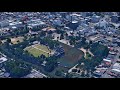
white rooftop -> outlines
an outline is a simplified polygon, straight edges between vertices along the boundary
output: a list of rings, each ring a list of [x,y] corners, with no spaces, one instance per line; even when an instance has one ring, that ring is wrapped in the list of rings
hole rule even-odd
[[[109,59],[102,59],[105,61],[111,62],[111,60]]]
[[[78,23],[78,21],[72,21],[72,23]]]
[[[14,26],[11,28],[15,29],[18,28]]]
[[[2,63],[8,60],[6,59],[8,58],[3,57],[0,58],[0,63]]]
[[[71,15],[76,16],[82,16],[79,14],[74,13]]]
[[[120,72],[120,70],[118,69],[111,69],[114,71]]]
[[[34,69],[31,71],[31,74],[29,74],[25,77],[30,78],[40,78],[47,77],[47,76]]]

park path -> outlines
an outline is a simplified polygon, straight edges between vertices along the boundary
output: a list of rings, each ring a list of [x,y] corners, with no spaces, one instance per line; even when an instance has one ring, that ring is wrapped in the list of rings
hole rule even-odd
[[[79,49],[84,52],[84,57],[86,57],[86,49],[82,48]]]
[[[88,49],[88,53],[92,55],[93,56],[95,55]]]
[[[84,52],[84,57],[86,57],[86,53],[87,51],[90,55],[94,56],[94,55],[90,50],[86,51],[86,49],[82,48],[79,49]]]

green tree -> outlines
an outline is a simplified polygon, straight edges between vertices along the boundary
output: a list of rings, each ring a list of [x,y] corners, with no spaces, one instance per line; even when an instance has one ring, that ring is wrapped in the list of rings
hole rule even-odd
[[[74,76],[72,74],[68,73],[66,74],[66,78],[72,78]]]
[[[15,78],[19,78],[24,76],[30,73],[31,69],[32,68],[27,65],[27,64],[19,62],[20,61],[14,61],[16,60],[12,61],[14,60],[10,61],[12,60],[8,61],[4,64],[4,66],[6,71],[9,72],[11,77]]]
[[[91,45],[93,43],[90,39],[89,44]]]
[[[7,38],[7,42],[10,43],[11,43],[11,39],[9,38]]]
[[[61,34],[60,36],[60,40],[64,39],[64,34]]]
[[[72,45],[75,45],[75,41],[76,41],[75,37],[71,36],[69,36],[70,41],[68,42]]]
[[[58,65],[56,58],[57,60],[57,58],[52,56],[52,57],[47,58],[47,62],[45,67],[44,70],[48,72],[52,72]]]
[[[85,44],[86,42],[86,38],[84,37],[82,37],[82,39],[81,43]]]
[[[41,31],[40,36],[41,37],[45,36],[44,37],[46,36],[46,32],[45,31]]]
[[[62,74],[62,72],[58,70],[55,72],[56,77],[57,76],[61,76]]]
[[[102,45],[98,43],[93,43],[91,46],[90,51],[91,49],[91,51],[95,56],[99,56],[103,58],[103,57],[107,57],[107,56],[109,52],[109,50],[107,46]]]

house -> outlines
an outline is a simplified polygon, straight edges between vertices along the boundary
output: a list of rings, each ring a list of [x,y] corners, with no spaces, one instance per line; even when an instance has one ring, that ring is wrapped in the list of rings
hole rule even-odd
[[[63,26],[63,25],[62,21],[58,18],[54,20],[52,20],[52,22],[53,24],[59,26]]]
[[[43,63],[41,65],[45,66],[47,62],[48,61],[43,61]]]
[[[55,32],[56,30],[57,29],[50,27],[46,27],[48,28],[43,28],[42,31],[44,31],[51,32],[49,31]]]
[[[117,15],[113,15],[112,17],[111,15],[111,22],[116,23],[120,22],[119,21],[119,19]]]
[[[40,19],[34,19],[36,20],[31,19],[33,20],[27,21],[28,27],[30,27],[35,28],[40,26],[41,27],[45,26],[46,25],[44,21],[43,23]]]
[[[113,66],[113,67],[110,72],[110,75],[117,77],[120,75],[120,63],[118,62],[116,62]]]
[[[9,22],[5,20],[0,22],[0,26],[1,28],[9,26]]]
[[[8,60],[7,58],[3,57],[0,58],[0,63],[2,63]]]
[[[107,73],[109,75],[115,77],[117,77],[117,74],[115,74],[115,71],[111,71]]]
[[[109,51],[109,54],[114,55],[118,54],[117,53],[113,51]]]
[[[100,78],[103,73],[99,71],[94,71],[93,73],[93,77],[98,78]]]
[[[72,30],[76,30],[79,25],[79,22],[77,21],[73,21],[65,25],[68,27],[72,29]]]
[[[47,78],[47,76],[40,72],[34,69],[32,69],[31,73],[24,77],[25,78]]]
[[[34,32],[30,30],[29,31],[29,35],[37,35],[38,33],[39,32]]]
[[[40,42],[38,41],[34,41],[33,44],[40,44]]]
[[[113,65],[113,69],[117,69],[120,70],[120,63],[116,63]]]
[[[92,15],[91,22],[94,23],[98,23],[100,19],[100,16],[98,16],[94,15],[93,17]]]
[[[98,25],[100,27],[104,29],[106,29],[108,24],[104,19],[101,19]]]
[[[6,78],[10,76],[10,73],[4,73],[4,77],[6,77]]]
[[[111,62],[111,60],[109,59],[103,59],[103,61],[108,62],[112,63]]]

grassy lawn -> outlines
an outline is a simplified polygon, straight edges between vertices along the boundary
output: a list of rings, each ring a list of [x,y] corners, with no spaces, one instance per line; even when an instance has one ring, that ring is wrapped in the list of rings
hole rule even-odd
[[[91,59],[92,58],[91,53],[90,55],[87,51],[85,59]]]
[[[42,45],[39,45],[38,44],[34,45],[34,46],[45,51],[50,53],[50,51],[46,46]]]
[[[47,48],[46,46],[42,46],[42,45],[34,45],[34,47],[31,47],[31,46],[24,49],[27,50],[29,53],[32,54],[34,57],[38,57],[39,56],[42,55],[42,54],[45,55],[46,57],[49,57],[48,53],[46,53],[46,52],[49,52],[50,53],[50,51]],[[36,47],[35,49],[34,47]],[[38,49],[37,49],[38,48]],[[40,50],[39,50],[40,49]],[[43,50],[43,51],[42,50]],[[45,51],[45,52],[44,52]]]
[[[62,76],[56,76],[55,73],[56,71],[60,71],[64,73],[68,73],[66,72],[70,69],[64,67],[58,66],[58,67],[53,70],[53,71],[48,73],[48,74],[50,77],[59,78],[65,78]],[[45,73],[46,73],[46,72],[45,71]]]

